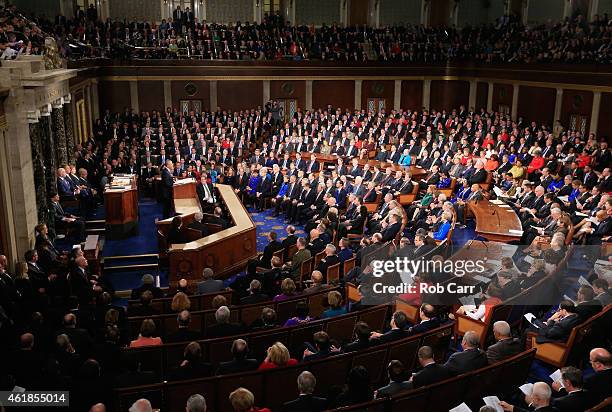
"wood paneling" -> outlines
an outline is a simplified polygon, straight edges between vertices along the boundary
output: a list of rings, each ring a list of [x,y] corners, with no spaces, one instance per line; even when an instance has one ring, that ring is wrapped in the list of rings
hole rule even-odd
[[[556,94],[555,89],[524,86],[519,86],[518,104],[518,108],[517,112],[518,116],[530,121],[543,122],[552,126],[553,122]]]
[[[401,108],[405,110],[419,110],[422,108],[422,104],[423,82],[419,80],[403,80],[401,86]]]
[[[590,118],[592,113],[593,93],[588,91],[583,91],[564,89],[563,94],[561,113],[561,121],[563,125],[569,125],[569,120],[571,114],[576,114],[589,117],[589,122],[587,122],[587,128],[590,123]]]
[[[346,80],[337,80],[329,81],[325,80],[323,81],[313,81],[312,102],[314,108],[323,108],[330,104],[335,108],[339,107],[343,110],[347,108],[354,109],[354,81]]]
[[[361,105],[362,109],[367,109],[367,104],[368,98],[385,98],[385,108],[392,109],[394,100],[394,91],[395,85],[393,80],[387,81],[376,81],[364,80],[362,83],[362,98]]]
[[[289,80],[285,81],[281,80],[272,80],[270,83],[270,99],[296,99],[299,107],[304,109],[306,92],[306,85],[305,81],[299,81]]]
[[[501,84],[495,83],[493,89],[492,108],[494,111],[498,111],[500,105],[504,105],[509,107],[511,112],[512,108],[513,90],[513,86],[510,84]]]
[[[612,142],[612,122],[609,120],[612,119],[612,93],[602,93],[601,103],[598,124],[598,129],[597,136],[600,138],[605,138],[608,142]]]
[[[210,82],[205,80],[196,80],[192,81],[172,81],[171,85],[172,105],[178,109],[180,100],[202,100],[202,109],[205,110],[217,109],[210,107]],[[194,89],[190,87],[185,87],[191,84],[196,87]],[[188,93],[192,93],[195,89],[195,94],[191,95]]]
[[[140,111],[150,111],[155,110],[164,112],[164,90],[163,81],[138,81],[138,93],[139,107]]]
[[[107,109],[109,109],[113,112],[123,112],[126,107],[131,108],[131,101],[129,81],[100,81],[98,86],[99,100],[99,106],[102,113]]]
[[[429,9],[430,9],[429,22],[432,27],[446,26],[449,24],[450,12],[450,0],[435,0],[430,2]]]
[[[481,108],[487,108],[488,92],[489,86],[488,88],[488,83],[484,82],[477,82],[476,99],[476,107],[474,108],[478,113]]]
[[[261,81],[253,81],[249,80],[241,81],[232,80],[228,81],[217,81],[217,101],[220,108],[231,110],[241,110],[255,108],[259,106],[263,106],[263,85]]]
[[[349,7],[349,24],[354,25],[366,25],[368,20],[368,16],[369,0],[350,0]]]
[[[431,81],[430,104],[430,108],[440,110],[444,109],[448,110],[453,108],[457,108],[462,104],[467,107],[469,98],[469,82],[465,81]]]

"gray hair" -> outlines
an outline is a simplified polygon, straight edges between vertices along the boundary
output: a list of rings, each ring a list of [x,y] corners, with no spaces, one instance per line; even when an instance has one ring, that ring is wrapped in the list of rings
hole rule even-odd
[[[186,412],[206,412],[207,408],[205,398],[200,394],[194,394],[189,397],[186,404]]]
[[[154,280],[154,277],[150,274],[145,274],[142,276],[142,280],[143,284],[153,284]]]
[[[316,378],[311,372],[307,371],[303,371],[298,377],[297,381],[298,389],[301,394],[311,394],[314,392],[316,385]]]
[[[149,400],[143,398],[136,401],[135,401],[129,409],[129,412],[152,412],[152,406]]]
[[[229,323],[230,317],[230,311],[228,307],[226,306],[220,306],[215,313],[215,319],[217,323]]]
[[[463,339],[464,346],[466,344],[471,347],[475,348],[479,346],[480,341],[478,333],[474,331],[467,331],[464,336]]]
[[[336,246],[331,243],[330,243],[326,245],[326,249],[327,248],[334,254],[335,254],[337,249],[336,250]]]
[[[511,336],[511,328],[509,324],[505,321],[498,321],[493,324],[493,330],[499,334],[505,337],[507,337]]]
[[[202,274],[203,278],[206,280],[213,279],[214,277],[214,273],[212,269],[210,268],[204,268]]]
[[[202,221],[203,217],[203,214],[200,212],[196,212],[194,215],[194,220],[199,222]]]
[[[532,392],[532,397],[536,397],[541,400],[549,400],[551,397],[552,393],[551,389],[547,383],[543,382],[536,382],[533,387]]]

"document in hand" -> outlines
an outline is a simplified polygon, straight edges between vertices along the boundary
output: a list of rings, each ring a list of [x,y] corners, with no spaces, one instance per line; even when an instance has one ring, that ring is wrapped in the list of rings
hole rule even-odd
[[[464,403],[463,403],[449,410],[449,412],[472,412],[470,408]]]
[[[582,276],[580,276],[578,280],[578,283],[583,286],[587,286],[592,287],[589,281]]]
[[[533,320],[537,317],[533,314],[531,313],[527,313],[523,315],[531,324],[537,328],[539,328],[540,327],[533,323]]]
[[[519,388],[524,395],[531,395],[533,388],[533,383],[528,383],[521,385]]]
[[[499,398],[496,396],[488,396],[483,398],[485,405],[495,408],[496,412],[503,412],[503,408],[501,406]]]
[[[556,371],[549,375],[549,376],[553,381],[554,382],[558,382],[564,389],[564,386],[562,380],[562,374],[559,368]]]

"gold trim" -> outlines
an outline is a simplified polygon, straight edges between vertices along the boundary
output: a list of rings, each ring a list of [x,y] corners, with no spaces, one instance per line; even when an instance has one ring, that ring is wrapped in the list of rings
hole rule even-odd
[[[158,258],[160,256],[156,253],[152,254],[146,254],[130,255],[126,255],[114,256],[104,257],[104,261],[111,260],[126,259],[137,258],[154,257]]]
[[[144,268],[151,269],[158,268],[159,264],[157,263],[153,263],[155,264],[147,264],[131,265],[127,265],[104,267],[104,271],[124,270],[127,269],[129,270],[134,269],[134,270],[139,269],[146,269]]]
[[[612,86],[589,85],[569,83],[557,83],[491,78],[456,76],[174,76],[170,77],[164,76],[103,76],[98,78],[101,81],[172,81],[197,80],[220,81],[244,81],[285,80],[300,81],[298,80],[310,81],[367,80],[410,80],[465,81],[490,82],[500,84],[508,84],[522,86],[528,86],[554,89],[559,88],[571,90],[576,90],[596,92],[612,92]]]

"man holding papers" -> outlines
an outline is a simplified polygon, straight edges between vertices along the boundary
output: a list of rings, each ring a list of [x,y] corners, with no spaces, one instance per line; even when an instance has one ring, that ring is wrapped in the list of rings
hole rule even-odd
[[[533,388],[531,394],[525,396],[525,400],[531,409],[524,409],[510,404],[504,401],[500,401],[500,405],[504,411],[517,412],[526,412],[530,411],[547,412],[557,412],[558,409],[550,405],[552,392],[549,386],[544,382],[538,382],[533,385]]]

